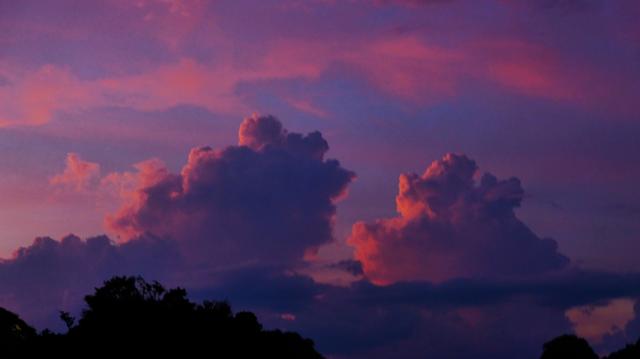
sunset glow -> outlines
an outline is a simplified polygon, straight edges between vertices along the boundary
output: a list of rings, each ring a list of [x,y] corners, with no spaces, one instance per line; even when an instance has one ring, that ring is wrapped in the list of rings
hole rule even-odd
[[[640,2],[633,0],[83,0],[0,0],[0,267],[0,305],[39,329],[64,330],[58,312],[82,313],[82,297],[114,275],[138,275],[188,289],[193,299],[228,299],[237,310],[252,310],[267,329],[289,329],[314,340],[316,350],[328,358],[424,358],[511,359],[540,357],[545,342],[566,333],[584,337],[600,356],[640,339],[640,101]]]

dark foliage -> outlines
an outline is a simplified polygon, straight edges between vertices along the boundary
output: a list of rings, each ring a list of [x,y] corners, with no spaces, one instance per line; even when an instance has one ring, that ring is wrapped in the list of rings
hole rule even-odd
[[[640,339],[634,344],[628,345],[624,348],[618,351],[612,353],[604,359],[636,359],[640,358]]]
[[[166,289],[157,282],[149,283],[139,277],[114,277],[106,282],[91,295],[85,297],[87,306],[77,321],[68,312],[61,312],[60,317],[68,328],[67,333],[59,334],[46,330],[39,333],[13,313],[0,308],[0,358],[57,357],[77,358],[100,357],[134,357],[219,358],[273,358],[290,359],[323,358],[314,348],[314,342],[295,333],[264,329],[252,312],[233,313],[228,302],[205,301],[201,304],[191,302],[187,297],[187,292],[182,288]],[[599,359],[587,341],[574,335],[562,335],[544,344],[541,359]],[[602,359],[640,359],[640,339],[639,341],[611,354]]]
[[[0,310],[0,341],[4,357],[60,356],[65,357],[130,357],[136,355],[143,357],[162,356],[188,358],[323,358],[314,348],[314,343],[296,333],[264,330],[252,312],[239,312],[234,315],[228,303],[206,301],[199,305],[188,300],[186,290],[179,288],[167,290],[157,282],[149,283],[138,277],[114,277],[93,293],[85,297],[87,306],[77,323],[67,312],[61,312],[61,318],[69,328],[67,334],[57,334],[46,331],[39,334],[12,313],[4,310]]]
[[[580,338],[574,335],[564,335],[551,340],[543,345],[544,350],[541,359],[566,359],[570,358],[575,359],[598,359],[598,355],[593,350],[585,339]]]
[[[0,346],[2,349],[2,353],[8,356],[17,356],[22,348],[27,344],[33,341],[37,335],[36,331],[22,320],[16,315],[4,309],[0,308]]]
[[[573,335],[562,335],[544,344],[544,350],[541,359],[598,359],[598,355],[594,352],[586,340]],[[603,359],[640,359],[640,339],[636,344],[628,345],[623,349],[612,353],[608,356],[603,357]]]

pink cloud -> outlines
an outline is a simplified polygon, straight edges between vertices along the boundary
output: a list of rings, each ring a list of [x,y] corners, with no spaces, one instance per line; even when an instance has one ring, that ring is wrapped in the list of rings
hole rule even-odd
[[[589,95],[585,75],[581,73],[582,69],[576,67],[570,68],[563,64],[558,54],[550,49],[536,44],[513,40],[495,40],[479,44],[475,50],[479,59],[486,58],[485,76],[490,80],[511,90],[528,96],[545,98],[553,100],[577,103],[585,100]]]
[[[431,103],[455,94],[461,76],[465,76],[464,69],[459,66],[464,59],[464,54],[458,50],[452,50],[427,44],[415,37],[401,37],[395,38],[379,39],[364,45],[355,51],[347,51],[342,55],[342,59],[357,68],[363,69],[367,77],[378,87],[395,96],[420,103]]]
[[[279,57],[268,56],[249,66],[238,66],[230,59],[224,63],[212,65],[200,63],[192,59],[184,58],[173,64],[161,65],[139,74],[116,76],[93,80],[80,79],[69,71],[52,65],[46,65],[33,74],[25,71],[4,71],[0,73],[8,79],[9,85],[0,86],[0,126],[19,125],[38,125],[51,121],[57,111],[79,111],[94,107],[113,106],[123,106],[145,111],[162,110],[184,104],[200,106],[216,113],[236,114],[249,112],[249,107],[236,92],[236,88],[240,83],[265,80],[301,78],[315,78],[320,74],[320,70],[315,64],[293,63],[287,66],[280,62]]]
[[[329,115],[326,111],[313,104],[310,100],[305,99],[285,98],[285,100],[289,105],[297,110],[314,116],[320,118],[325,118]]]
[[[54,176],[50,180],[50,184],[65,187],[69,187],[78,191],[86,191],[90,185],[98,180],[100,176],[100,166],[99,164],[87,161],[81,159],[79,155],[75,153],[68,153],[66,160],[66,166],[63,172]]]
[[[180,174],[171,173],[157,161],[145,162],[137,165],[138,174],[118,174],[107,176],[102,183],[122,188],[124,203],[120,209],[106,218],[106,226],[126,241],[146,233],[177,239],[185,256],[196,264],[241,266],[250,263],[277,264],[298,262],[319,246],[331,242],[336,201],[343,195],[355,174],[341,167],[338,161],[323,158],[329,146],[318,131],[304,135],[286,131],[276,118],[255,116],[245,119],[239,129],[239,145],[217,150],[207,147],[193,148]]]
[[[0,87],[0,126],[19,124],[37,125],[49,122],[57,110],[73,110],[91,105],[97,105],[95,91],[76,79],[69,70],[50,65],[44,66],[33,72],[25,70],[20,70],[6,65],[1,67],[0,72],[7,80],[8,84]]]
[[[236,115],[251,112],[251,104],[237,91],[239,85],[266,81],[300,79],[317,82],[333,64],[347,65],[354,73],[388,95],[413,105],[424,106],[458,95],[469,81],[479,81],[489,86],[497,85],[511,92],[589,107],[624,108],[630,102],[627,93],[633,86],[626,81],[604,81],[612,76],[609,72],[583,65],[574,67],[556,51],[538,44],[517,40],[486,39],[445,47],[431,43],[415,35],[379,36],[363,42],[348,38],[338,42],[289,40],[272,41],[256,56],[240,60],[228,50],[234,45],[224,41],[219,42],[221,54],[213,63],[183,56],[171,62],[153,66],[136,73],[115,74],[97,79],[82,79],[69,70],[46,64],[33,73],[16,66],[0,66],[0,75],[8,80],[0,88],[0,126],[21,124],[36,125],[50,121],[57,111],[75,111],[102,106],[122,106],[144,111],[162,110],[184,104],[200,106],[213,112]],[[296,109],[321,117],[327,115],[311,101],[284,94],[283,99]]]
[[[102,178],[100,182],[101,186],[111,192],[116,193],[125,200],[137,201],[136,194],[136,188],[143,188],[155,185],[163,178],[169,175],[169,171],[161,160],[153,158],[133,165],[137,172],[112,172]]]
[[[412,173],[400,175],[396,205],[400,216],[386,219],[379,219],[371,223],[359,222],[354,225],[348,243],[355,248],[355,258],[362,263],[364,272],[369,279],[379,284],[388,284],[400,281],[417,280],[440,282],[456,278],[483,278],[523,276],[537,274],[562,268],[568,264],[568,259],[557,252],[557,243],[551,239],[541,239],[515,216],[514,209],[519,206],[524,194],[518,179],[499,180],[490,174],[485,174],[477,185],[475,178],[477,168],[476,163],[465,156],[449,154],[439,160],[433,162],[422,175]]]

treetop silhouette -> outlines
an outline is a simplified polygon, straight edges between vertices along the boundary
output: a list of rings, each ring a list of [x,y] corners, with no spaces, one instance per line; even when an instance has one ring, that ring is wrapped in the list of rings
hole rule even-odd
[[[561,335],[544,344],[543,349],[543,353],[540,359],[598,359],[599,357],[593,350],[585,339],[572,335]],[[631,344],[620,350],[612,353],[602,359],[640,359],[640,340],[634,344]]]
[[[115,277],[107,281],[92,294],[85,297],[86,307],[78,321],[65,312],[61,312],[61,319],[67,324],[68,330],[66,334],[56,334],[46,330],[39,334],[14,314],[5,310],[0,310],[0,340],[9,357],[22,357],[31,355],[76,357],[141,355],[145,357],[170,354],[183,357],[239,358],[323,358],[314,348],[313,340],[302,338],[299,334],[277,330],[265,330],[252,312],[233,313],[228,302],[205,301],[201,304],[191,302],[187,297],[187,293],[183,288],[165,289],[159,282],[147,282],[140,277]]]

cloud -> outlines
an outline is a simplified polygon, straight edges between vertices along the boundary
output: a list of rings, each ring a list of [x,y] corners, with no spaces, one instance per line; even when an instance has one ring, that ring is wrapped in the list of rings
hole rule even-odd
[[[534,9],[541,10],[558,9],[565,13],[570,14],[570,13],[579,12],[592,8],[601,6],[602,0],[543,0],[541,1],[528,1],[528,5]]]
[[[310,100],[302,99],[298,99],[290,97],[286,97],[288,98],[284,98],[285,102],[293,108],[303,113],[309,114],[318,118],[326,118],[329,114],[324,110],[314,105]]]
[[[634,307],[634,316],[625,326],[625,331],[626,343],[630,343],[634,341],[640,340],[640,296],[637,296]]]
[[[373,2],[377,4],[386,5],[391,4],[395,4],[414,7],[428,5],[448,3],[455,1],[456,0],[374,0]]]
[[[58,310],[78,310],[83,297],[104,280],[116,274],[127,275],[144,275],[150,279],[155,278],[172,282],[171,278],[181,267],[181,260],[174,242],[148,236],[123,244],[117,245],[104,235],[83,240],[70,234],[59,241],[46,237],[36,238],[31,245],[19,248],[11,258],[0,261],[0,305],[21,314],[29,321],[39,326],[58,324],[56,318]]]
[[[76,312],[81,308],[82,296],[88,293],[103,280],[113,275],[142,275],[149,279],[157,279],[169,286],[186,285],[191,297],[197,300],[229,300],[237,310],[251,310],[257,312],[268,327],[296,330],[313,338],[324,354],[339,358],[388,358],[393,351],[401,358],[423,357],[425,352],[439,358],[510,358],[537,355],[543,342],[559,334],[571,331],[571,325],[564,312],[572,307],[640,294],[640,276],[605,273],[570,271],[529,280],[453,280],[438,284],[423,282],[404,282],[381,287],[362,279],[345,287],[318,283],[309,277],[278,268],[258,266],[215,273],[194,270],[189,259],[180,255],[179,241],[146,236],[118,244],[103,236],[83,240],[71,235],[59,241],[48,238],[38,238],[29,246],[19,249],[12,257],[0,262],[0,305],[9,308],[40,328],[54,324],[63,325],[57,318],[58,309]]]
[[[22,125],[41,125],[52,121],[58,112],[79,113],[93,108],[114,107],[125,107],[143,111],[157,111],[183,105],[199,106],[215,113],[232,114],[247,113],[249,106],[236,91],[239,84],[246,82],[303,78],[312,79],[319,76],[321,69],[318,64],[289,60],[285,66],[282,62],[288,59],[280,54],[268,54],[261,58],[257,58],[252,66],[241,67],[230,59],[214,64],[203,63],[192,58],[183,57],[170,64],[161,64],[133,74],[115,74],[96,79],[85,79],[63,67],[47,64],[34,71],[15,66],[0,68],[0,74],[8,80],[8,84],[0,87],[0,127]]]
[[[235,115],[249,111],[250,105],[241,85],[296,80],[317,82],[337,68],[347,66],[350,76],[369,82],[387,96],[417,106],[428,106],[459,95],[470,81],[478,81],[486,88],[498,87],[518,94],[589,107],[602,106],[613,109],[622,107],[617,104],[629,104],[628,94],[634,85],[622,77],[614,84],[602,80],[614,76],[609,71],[583,64],[575,66],[555,49],[523,39],[507,37],[485,38],[462,42],[454,46],[444,46],[415,34],[398,36],[379,35],[367,41],[347,37],[341,41],[281,39],[270,41],[259,56],[248,56],[240,61],[232,56],[220,56],[213,62],[184,53],[173,57],[172,61],[141,67],[135,71],[108,73],[98,78],[84,78],[70,68],[54,64],[43,64],[35,70],[16,65],[0,64],[0,76],[6,80],[0,88],[0,126],[41,125],[54,119],[57,113],[77,113],[97,108],[122,107],[143,111],[160,111],[183,105],[199,106],[213,113]],[[280,89],[282,100],[297,110],[324,118],[328,113],[309,100],[296,98],[290,91]],[[231,43],[223,42],[215,45],[222,49],[235,48]],[[169,43],[182,42],[178,39],[167,39]]]
[[[328,265],[329,268],[333,268],[337,269],[342,270],[354,276],[359,276],[363,274],[362,264],[358,261],[354,260],[343,260],[338,262],[334,263]]]
[[[572,324],[565,315],[567,309],[587,303],[598,303],[613,298],[637,295],[640,282],[640,276],[590,272],[570,271],[531,280],[494,281],[474,280],[454,280],[439,284],[422,282],[398,283],[386,286],[379,286],[363,280],[344,287],[315,283],[302,276],[277,274],[260,269],[235,273],[212,289],[196,292],[200,298],[227,296],[233,302],[257,311],[268,325],[301,331],[315,340],[324,354],[340,358],[387,358],[391,356],[403,358],[424,357],[425,353],[438,358],[499,358],[534,357],[540,354],[541,344],[557,335],[572,331]],[[293,322],[287,322],[280,316],[287,312],[297,319]]]
[[[94,90],[85,86],[67,69],[51,65],[45,65],[34,71],[22,69],[16,66],[10,66],[0,63],[0,74],[4,74],[8,84],[0,87],[0,127],[17,124],[30,125],[39,125],[49,122],[57,111],[64,110],[76,110],[80,107],[96,105],[96,95]]]
[[[125,240],[146,233],[178,239],[184,253],[197,265],[211,267],[240,266],[259,263],[276,265],[289,264],[298,261],[321,245],[331,242],[335,203],[344,193],[355,174],[341,167],[339,161],[323,158],[330,147],[318,131],[305,135],[287,132],[278,120],[270,116],[254,116],[244,120],[239,129],[239,145],[217,150],[207,147],[193,148],[180,174],[173,174],[157,162],[146,162],[138,165],[138,174],[119,176],[126,179],[134,177],[136,184],[121,209],[107,218],[107,226]]]
[[[353,301],[365,305],[400,304],[414,306],[422,306],[433,309],[438,308],[477,307],[505,303],[514,298],[528,298],[541,305],[557,308],[564,311],[576,307],[602,302],[614,298],[633,297],[639,295],[640,274],[619,274],[603,272],[589,272],[572,270],[542,276],[538,278],[501,280],[491,279],[454,279],[439,283],[417,281],[396,283],[384,286],[380,286],[363,279],[350,286]]]
[[[1,40],[8,53],[0,68],[0,126],[41,124],[56,118],[56,114],[117,106],[143,111],[156,111],[182,105],[200,106],[212,112],[237,115],[252,109],[250,84],[268,86],[294,108],[321,117],[331,113],[306,99],[297,97],[296,87],[286,83],[296,80],[322,88],[321,80],[331,80],[343,65],[350,67],[346,79],[366,80],[390,97],[422,107],[457,96],[466,97],[468,91],[504,90],[527,96],[583,106],[636,113],[635,103],[629,94],[637,93],[632,51],[637,41],[630,41],[638,31],[632,16],[618,16],[635,12],[636,4],[609,5],[599,0],[555,0],[490,2],[491,19],[478,15],[479,8],[451,0],[369,0],[362,2],[319,2],[312,6],[298,2],[268,3],[249,11],[236,4],[221,5],[226,11],[203,1],[150,1],[134,2],[108,1],[99,5],[89,4],[70,12],[77,4],[65,0],[56,6],[36,6],[27,2],[7,7],[3,19],[6,24]],[[571,30],[597,22],[599,31],[590,34],[588,43],[581,40],[586,34]],[[379,4],[400,4],[393,15],[371,22],[389,9]],[[244,21],[231,21],[226,12],[235,14],[232,18],[253,19],[252,26],[240,26]],[[606,56],[592,56],[592,49],[611,46]],[[261,22],[256,17],[261,12],[283,21]],[[388,31],[397,26],[413,29],[393,37]],[[567,19],[554,13],[585,14]],[[552,29],[533,36],[531,30],[538,28]],[[334,26],[327,26],[327,14],[336,20]],[[416,7],[428,4],[423,8],[435,11],[416,11]],[[441,21],[450,17],[457,21]]]
[[[52,177],[49,182],[53,185],[68,187],[77,191],[86,191],[90,185],[98,180],[100,176],[100,164],[83,160],[77,153],[68,153],[66,159],[66,166],[63,172]]]
[[[355,248],[355,258],[362,262],[365,275],[376,283],[387,284],[404,280],[423,280],[439,282],[454,278],[530,276],[564,268],[569,262],[567,258],[557,252],[557,243],[552,239],[540,238],[515,216],[514,209],[520,205],[524,192],[518,179],[499,180],[489,173],[483,175],[478,184],[475,179],[477,167],[475,162],[463,155],[448,154],[440,160],[433,162],[422,175],[411,173],[401,175],[399,179],[399,190],[396,200],[399,217],[377,220],[371,223],[359,222],[354,224],[348,243]]]
[[[635,343],[640,339],[640,296],[635,296],[635,304],[633,304],[633,309],[632,318],[625,323],[624,326],[617,326],[604,335],[595,348],[600,352],[610,352],[624,347],[628,344]]]
[[[577,335],[586,339],[593,343],[600,343],[604,336],[613,334],[623,328],[634,316],[634,300],[627,298],[618,298],[602,304],[598,303],[575,307],[567,311],[567,316],[571,321]]]

